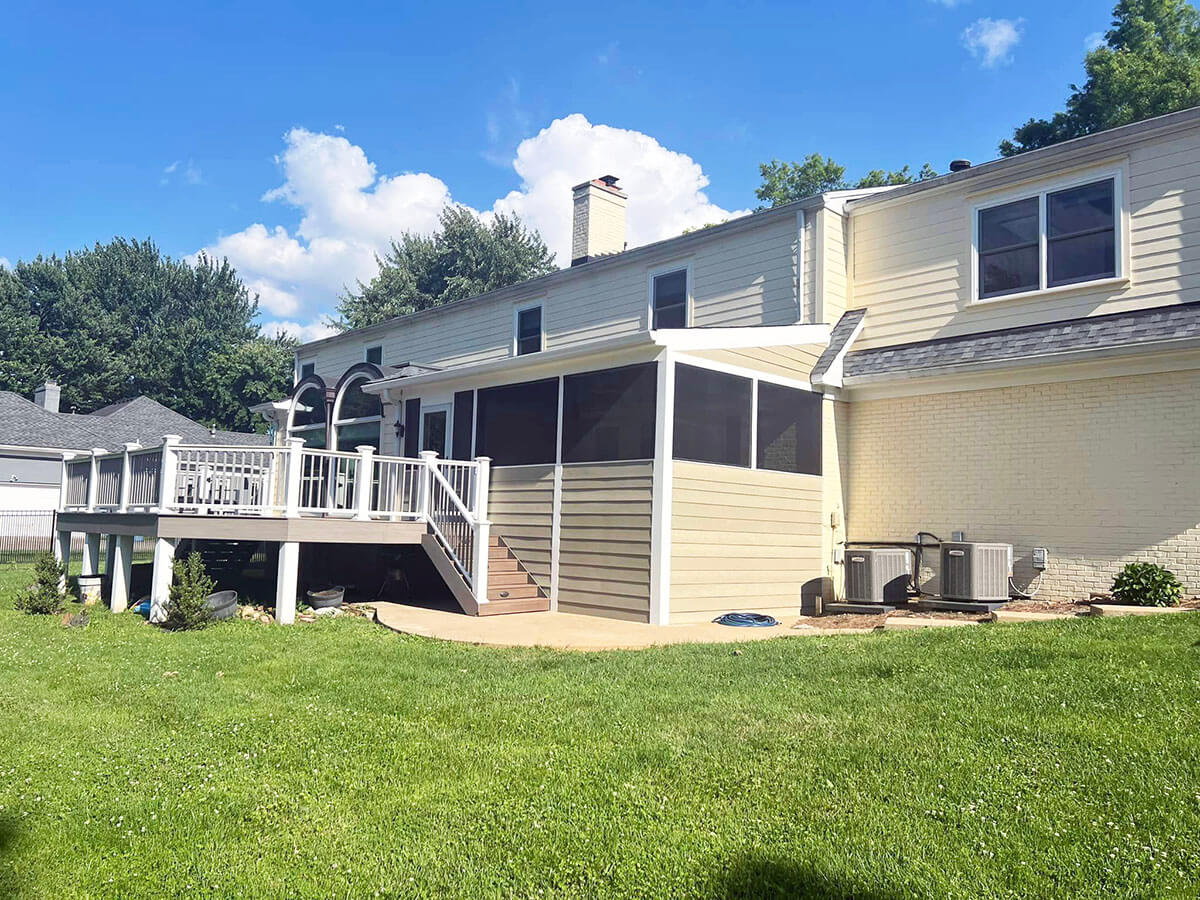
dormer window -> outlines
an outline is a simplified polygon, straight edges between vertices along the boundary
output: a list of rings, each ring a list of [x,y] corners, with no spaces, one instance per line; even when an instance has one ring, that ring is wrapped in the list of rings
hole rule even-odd
[[[523,355],[540,352],[544,347],[543,334],[542,305],[535,305],[522,308],[518,308],[515,312],[514,337],[514,355]]]
[[[366,348],[364,357],[365,362],[373,364],[378,366],[382,364],[382,346],[372,346]]]
[[[688,268],[682,268],[674,271],[653,275],[651,281],[651,329],[688,328]]]
[[[985,300],[1115,278],[1121,274],[1119,228],[1121,219],[1119,175],[1042,193],[1001,204],[977,209],[975,252],[976,258],[976,299]]]

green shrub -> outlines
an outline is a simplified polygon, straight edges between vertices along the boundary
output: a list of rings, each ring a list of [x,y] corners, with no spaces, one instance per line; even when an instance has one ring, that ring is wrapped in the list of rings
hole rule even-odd
[[[17,597],[14,603],[14,608],[33,614],[54,614],[62,611],[65,595],[61,586],[65,577],[64,567],[50,553],[41,553],[34,558],[34,583],[23,590]]]
[[[1114,579],[1111,591],[1113,596],[1118,602],[1141,606],[1172,607],[1180,603],[1183,588],[1174,574],[1169,570],[1152,563],[1129,563]]]
[[[204,627],[212,621],[212,612],[207,603],[207,598],[213,591],[216,583],[207,576],[201,556],[197,553],[192,553],[183,561],[175,561],[173,568],[173,582],[170,588],[164,627],[174,630],[184,630]]]

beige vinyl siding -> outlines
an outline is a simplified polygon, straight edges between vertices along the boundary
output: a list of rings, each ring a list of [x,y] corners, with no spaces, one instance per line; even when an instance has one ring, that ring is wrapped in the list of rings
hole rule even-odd
[[[1200,300],[1200,129],[1134,144],[1127,153],[1130,283],[971,305],[971,207],[986,202],[986,195],[968,194],[964,188],[919,195],[909,201],[864,208],[853,214],[853,305],[869,308],[865,327],[855,346],[860,349],[981,331]],[[1120,162],[1113,160],[1086,169],[1064,170],[1027,183],[1031,195],[1061,175],[1102,174]]]
[[[765,611],[784,615],[799,614],[802,594],[820,589],[822,569],[822,478],[677,460],[672,485],[672,522],[670,614],[671,622],[704,620],[726,611],[741,610]]]
[[[1113,575],[1128,561],[1153,561],[1174,570],[1189,594],[1200,591],[1200,398],[1200,369],[853,402],[849,447],[855,464],[848,491],[850,534],[860,540],[910,540],[917,530],[928,530],[945,537],[961,529],[969,540],[1013,543],[1016,584],[1024,589],[1032,581],[1031,548],[1041,546],[1049,550],[1049,567],[1037,586],[1039,599],[1085,600],[1089,592],[1109,589]]]
[[[650,461],[563,465],[562,473],[561,531],[558,589],[558,611],[589,614],[642,622],[649,621],[651,517],[653,470]]]
[[[817,264],[816,252],[819,246],[817,234],[817,211],[811,211],[805,215],[804,232],[804,268],[803,273],[802,312],[801,321],[807,324],[820,324],[822,321],[820,316],[817,275],[819,268]]]
[[[816,213],[818,225],[819,256],[816,260],[818,285],[817,309],[820,323],[834,325],[847,308],[849,291],[848,282],[848,266],[846,233],[848,226],[842,215],[829,209],[822,209]]]
[[[781,345],[772,347],[725,350],[690,351],[687,355],[801,381],[808,381],[812,369],[824,348],[816,345],[794,346]],[[687,364],[687,359],[680,359],[683,364]]]
[[[494,467],[490,475],[488,517],[492,523],[492,533],[499,536],[506,542],[540,587],[548,593],[550,586],[551,549],[554,488],[554,465]]]
[[[444,367],[462,366],[511,356],[514,307],[541,302],[547,350],[633,333],[648,327],[650,273],[690,265],[694,326],[790,325],[800,318],[797,294],[797,224],[795,216],[782,216],[733,234],[719,235],[683,254],[665,247],[660,255],[635,259],[627,265],[607,265],[594,272],[583,270],[548,288],[544,284],[515,299],[498,299],[447,307],[434,314],[399,320],[386,330],[359,337],[352,335],[327,344],[299,349],[299,363],[315,362],[316,372],[332,385],[348,367],[363,360],[366,346],[382,345],[384,366],[409,362]]]

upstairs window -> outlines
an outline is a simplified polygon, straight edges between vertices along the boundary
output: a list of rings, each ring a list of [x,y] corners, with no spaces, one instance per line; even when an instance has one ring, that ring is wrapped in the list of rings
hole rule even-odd
[[[517,310],[515,321],[515,336],[514,343],[516,356],[540,352],[543,348],[542,306],[533,306]]]
[[[671,272],[653,276],[651,289],[652,329],[688,328],[688,272],[686,268]]]
[[[1119,273],[1117,227],[1119,215],[1117,178],[1113,177],[978,210],[977,229],[977,299],[987,299],[1115,277]]]
[[[300,381],[314,374],[315,370],[315,363],[310,362],[308,363],[302,363],[300,371]]]
[[[365,349],[365,362],[373,364],[378,366],[382,364],[382,346],[372,346]]]

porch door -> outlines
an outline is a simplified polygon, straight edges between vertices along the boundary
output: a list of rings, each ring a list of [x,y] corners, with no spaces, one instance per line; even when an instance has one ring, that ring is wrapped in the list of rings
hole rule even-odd
[[[437,452],[440,458],[447,458],[448,438],[450,431],[450,420],[451,408],[449,404],[426,407],[422,412],[421,431],[421,440],[420,445],[422,450],[432,450]]]

